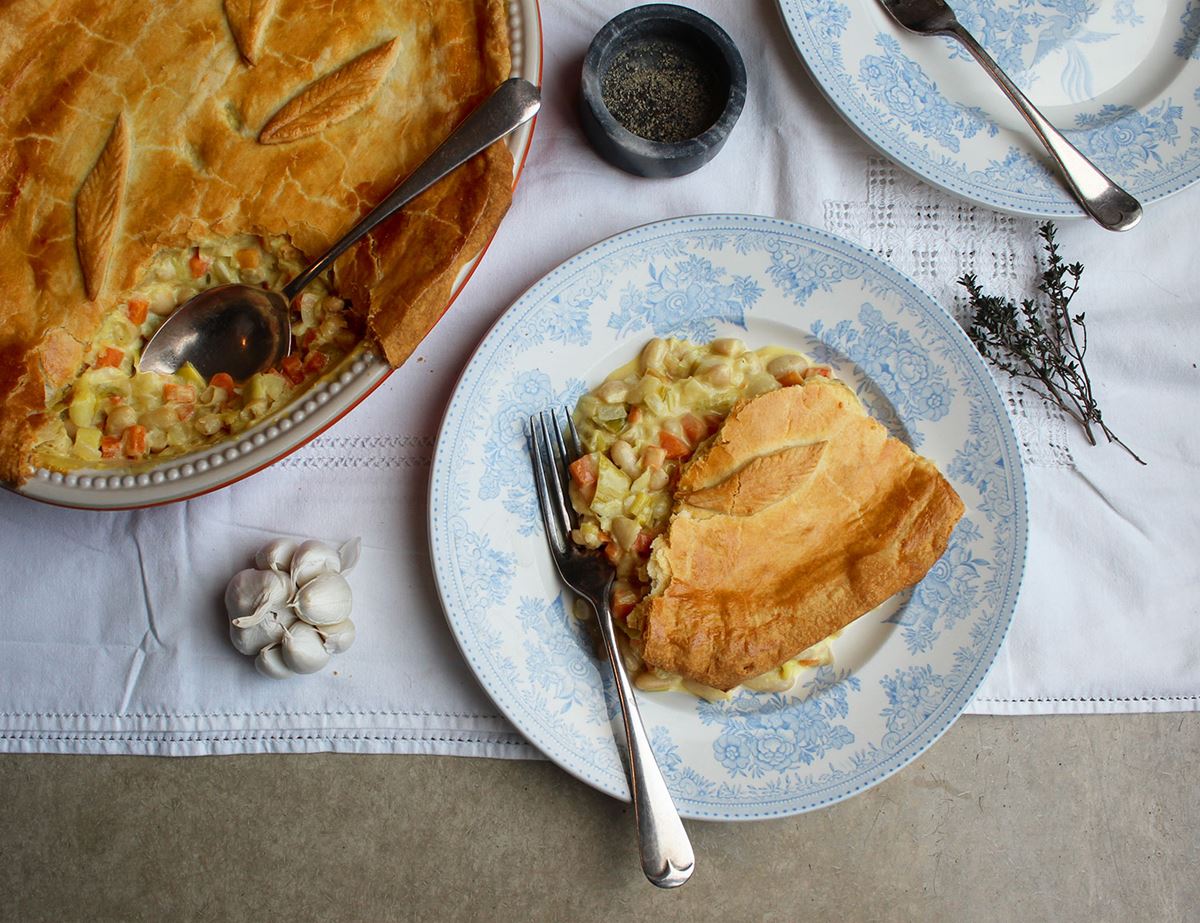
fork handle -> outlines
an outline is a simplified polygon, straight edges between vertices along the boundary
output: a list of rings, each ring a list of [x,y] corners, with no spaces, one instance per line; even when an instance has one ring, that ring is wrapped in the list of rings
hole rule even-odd
[[[694,870],[694,853],[687,834],[656,761],[635,700],[632,686],[620,656],[607,591],[598,603],[593,602],[605,648],[614,676],[622,715],[628,761],[628,771],[632,801],[638,833],[642,868],[647,878],[659,888],[675,888],[686,882]]]
[[[1059,166],[1070,188],[1087,213],[1099,224],[1109,230],[1119,231],[1131,229],[1142,217],[1142,209],[1139,202],[1100,170],[1053,126],[1029,100],[970,33],[957,20],[942,33],[957,39],[984,68],[1022,115]]]

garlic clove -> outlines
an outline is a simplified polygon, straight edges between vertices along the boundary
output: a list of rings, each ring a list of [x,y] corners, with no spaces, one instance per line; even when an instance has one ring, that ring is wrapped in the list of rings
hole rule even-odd
[[[359,559],[361,552],[362,543],[361,538],[356,537],[340,545],[338,550],[339,560],[340,563],[339,572],[344,575],[351,571]]]
[[[250,656],[256,655],[260,650],[281,640],[287,627],[296,622],[296,616],[289,609],[279,613],[270,612],[262,620],[246,625],[239,625],[242,619],[231,621],[230,630],[230,637],[234,646],[240,653]]]
[[[303,622],[297,622],[285,631],[281,644],[283,661],[293,672],[305,674],[318,672],[328,663],[330,656],[318,631],[312,626]]]
[[[331,654],[338,654],[347,651],[355,640],[356,630],[353,622],[348,618],[340,622],[317,629],[324,640],[324,647]]]
[[[350,586],[344,577],[335,573],[322,573],[305,583],[298,591],[292,606],[300,618],[311,625],[318,626],[333,625],[348,618],[352,605],[352,596]]]
[[[280,538],[267,543],[255,554],[255,564],[258,569],[275,571],[281,573],[286,573],[290,567],[292,559],[297,548],[297,543],[290,539]]]
[[[300,544],[296,550],[291,562],[291,577],[296,587],[302,587],[316,576],[323,573],[339,573],[341,566],[341,560],[337,550],[328,544],[315,540],[309,540]]]
[[[262,649],[255,660],[255,666],[259,673],[269,678],[276,679],[285,679],[294,675],[293,671],[288,667],[284,660],[281,645],[275,644]]]
[[[291,595],[289,581],[275,572],[250,568],[239,572],[228,582],[225,593],[225,605],[231,621],[237,621],[244,625],[254,624],[263,619],[269,611],[285,607],[288,603]]]

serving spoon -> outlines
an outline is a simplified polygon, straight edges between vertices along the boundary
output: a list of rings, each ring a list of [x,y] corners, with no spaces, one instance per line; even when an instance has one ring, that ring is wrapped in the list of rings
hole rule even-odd
[[[879,0],[882,6],[900,26],[916,34],[949,36],[960,42],[1000,87],[1024,118],[1060,168],[1071,190],[1088,215],[1107,230],[1124,231],[1134,227],[1142,217],[1142,209],[1138,201],[1101,171],[1054,127],[1029,100],[961,23],[945,0]]]
[[[277,367],[291,351],[290,303],[300,292],[332,264],[337,257],[390,216],[462,164],[533,117],[540,107],[540,89],[522,78],[512,78],[504,82],[447,137],[404,181],[321,256],[278,292],[240,283],[217,286],[196,294],[176,310],[151,336],[138,363],[138,371],[173,372],[189,362],[206,378],[222,371],[237,381],[243,381],[258,372]]]

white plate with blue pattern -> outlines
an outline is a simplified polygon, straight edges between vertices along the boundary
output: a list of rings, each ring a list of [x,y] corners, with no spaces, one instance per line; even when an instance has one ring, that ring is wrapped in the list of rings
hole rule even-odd
[[[532,743],[568,772],[619,799],[629,795],[610,726],[616,704],[586,628],[569,614],[570,600],[553,569],[539,519],[523,429],[531,412],[573,402],[657,335],[705,340],[732,334],[755,346],[777,344],[798,348],[833,366],[879,420],[940,466],[968,508],[944,556],[920,585],[852,624],[834,644],[834,664],[811,671],[787,694],[740,693],[728,702],[708,703],[683,693],[638,694],[643,717],[679,810],[693,819],[748,819],[787,815],[826,805],[862,791],[909,763],[944,732],[970,701],[997,653],[1014,611],[1026,549],[1026,499],[1020,456],[1005,406],[987,370],[957,323],[910,280],[855,244],[821,231],[765,217],[716,215],[674,219],[625,232],[572,257],[533,286],[498,320],[465,369],[447,409],[437,445],[431,481],[430,534],[436,580],[449,622],[465,659],[501,710]]]
[[[1084,154],[1146,205],[1178,191],[1200,179],[1200,0],[949,0],[959,18],[1043,112]],[[1008,212],[1044,217],[1084,217],[1036,137],[978,64],[953,39],[916,36],[904,31],[887,16],[877,0],[779,0],[786,27],[815,81],[848,122],[888,156],[931,183],[975,201]]]

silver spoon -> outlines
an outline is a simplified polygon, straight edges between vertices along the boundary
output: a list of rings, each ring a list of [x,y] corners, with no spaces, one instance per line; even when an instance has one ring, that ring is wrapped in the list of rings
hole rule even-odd
[[[883,7],[899,25],[916,34],[949,36],[959,41],[994,80],[1025,119],[1059,166],[1071,190],[1087,213],[1104,228],[1117,231],[1129,230],[1141,220],[1142,209],[1138,201],[1109,178],[1063,136],[1036,108],[957,19],[953,11],[944,0],[880,0]]]
[[[274,368],[291,352],[290,302],[343,252],[410,201],[472,157],[532,118],[540,107],[540,89],[525,80],[513,77],[500,85],[486,101],[470,114],[420,166],[334,245],[279,292],[237,283],[218,286],[197,294],[177,309],[151,336],[138,363],[139,370],[172,373],[189,361],[206,378],[223,371],[239,382],[264,369]]]

